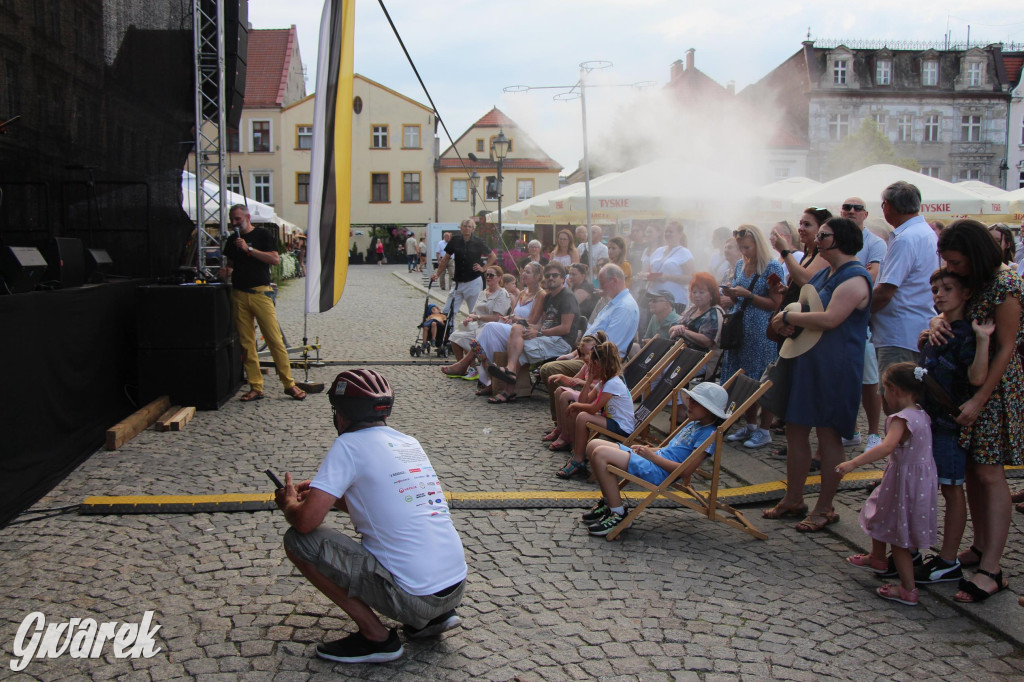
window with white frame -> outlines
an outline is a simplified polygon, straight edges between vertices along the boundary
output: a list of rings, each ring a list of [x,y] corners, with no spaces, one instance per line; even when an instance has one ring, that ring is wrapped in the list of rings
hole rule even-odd
[[[939,173],[940,169],[936,166],[922,166],[920,173],[929,177],[939,178]]]
[[[962,116],[961,131],[961,139],[965,142],[981,142],[981,116],[977,115],[969,115],[967,116]]]
[[[828,121],[829,139],[838,141],[843,139],[849,135],[849,114],[830,114]]]
[[[521,201],[532,198],[534,195],[534,179],[519,179],[517,182],[517,200]]]
[[[979,62],[973,62],[968,64],[968,85],[971,87],[981,86],[984,72],[984,64]]]
[[[252,136],[251,139],[251,152],[267,152],[271,151],[271,122],[268,120],[252,120],[251,125]]]
[[[897,140],[901,142],[908,142],[912,141],[912,127],[913,119],[911,115],[906,114],[900,116],[897,123]]]
[[[880,132],[886,132],[887,118],[886,114],[882,113],[876,113],[871,115],[871,118]]]
[[[371,147],[377,149],[384,149],[389,147],[388,132],[388,125],[374,125],[372,128],[372,134]]]
[[[225,176],[225,188],[229,191],[240,195],[242,194],[241,177],[236,173],[227,173]]]
[[[938,60],[924,60],[922,67],[922,85],[927,86],[934,86],[938,84]]]
[[[403,197],[402,201],[406,203],[413,203],[421,201],[420,195],[421,181],[421,173],[417,172],[403,172]]]
[[[413,149],[417,149],[421,147],[420,140],[420,125],[403,125],[403,148]]]
[[[312,149],[312,143],[313,129],[311,125],[301,125],[296,127],[297,142],[296,147],[298,149]]]
[[[925,118],[924,129],[924,142],[939,142],[940,120],[939,115],[930,115]]]
[[[848,62],[843,59],[834,61],[833,66],[833,85],[843,85],[847,84],[847,70]]]
[[[270,205],[273,203],[271,188],[271,173],[264,171],[251,173],[251,181],[253,192],[253,199],[258,202]]]
[[[791,168],[788,166],[774,166],[774,180],[781,180],[790,177],[791,173]]]
[[[962,169],[960,172],[960,181],[975,180],[981,180],[981,174],[980,169],[974,168],[969,169]]]
[[[891,84],[892,68],[892,61],[887,59],[881,59],[876,62],[876,85],[887,85]]]
[[[468,181],[464,179],[453,179],[451,183],[451,202],[464,202],[468,201]]]

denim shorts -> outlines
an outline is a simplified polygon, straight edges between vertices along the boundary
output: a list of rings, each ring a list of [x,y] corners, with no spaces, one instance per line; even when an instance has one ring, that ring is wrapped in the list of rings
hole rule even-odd
[[[626,437],[630,436],[630,433],[623,430],[615,420],[609,417],[606,417],[606,429],[611,432],[618,435]]]
[[[936,466],[939,485],[963,485],[965,478],[965,469],[967,454],[958,444],[959,437],[958,429],[951,429],[940,426],[934,426],[932,434],[933,456]]]

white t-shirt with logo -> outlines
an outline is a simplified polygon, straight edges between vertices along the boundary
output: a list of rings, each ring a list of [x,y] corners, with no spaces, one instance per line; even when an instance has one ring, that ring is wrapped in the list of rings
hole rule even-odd
[[[344,497],[355,528],[362,536],[362,544],[394,577],[396,584],[408,593],[418,596],[436,593],[465,579],[467,571],[462,543],[450,517],[449,508],[436,473],[423,449],[415,438],[383,425],[343,434],[336,439],[310,485],[335,497]]]
[[[631,433],[634,428],[634,409],[629,390],[621,376],[616,376],[604,383],[601,388],[602,394],[609,394],[610,398],[605,408],[605,415],[614,420],[624,432]]]

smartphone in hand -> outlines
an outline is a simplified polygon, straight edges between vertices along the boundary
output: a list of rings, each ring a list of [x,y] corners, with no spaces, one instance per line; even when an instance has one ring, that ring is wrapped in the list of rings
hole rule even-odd
[[[285,487],[283,483],[277,477],[272,470],[266,468],[265,473],[268,476],[275,486],[276,489],[280,489]]]
[[[778,274],[773,272],[768,275],[767,280],[769,287],[773,288],[782,282],[781,278]]]

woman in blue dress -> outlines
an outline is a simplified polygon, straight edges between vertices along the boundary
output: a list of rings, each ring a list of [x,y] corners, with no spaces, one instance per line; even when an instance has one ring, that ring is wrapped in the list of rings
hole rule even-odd
[[[773,312],[777,310],[783,295],[774,287],[786,276],[781,264],[773,258],[772,250],[760,229],[753,225],[742,225],[733,233],[742,257],[736,264],[731,286],[723,286],[721,290],[735,302],[730,313],[745,305],[743,321],[743,338],[739,348],[726,351],[723,360],[721,378],[722,384],[741,367],[748,377],[759,380],[768,365],[777,355],[777,345],[765,333]],[[755,404],[745,415],[746,425],[727,437],[731,441],[743,441],[744,447],[759,447],[771,443],[770,426],[774,415],[764,409],[758,416],[759,407]]]
[[[855,428],[861,393],[863,365],[863,345],[870,313],[871,279],[856,255],[864,243],[861,229],[849,219],[833,218],[822,225],[817,235],[818,249],[830,266],[813,275],[809,283],[817,290],[824,308],[822,312],[780,312],[772,320],[773,328],[783,337],[792,336],[799,327],[823,332],[817,344],[792,360],[791,387],[785,416],[787,444],[787,493],[780,503],[762,514],[766,518],[802,517],[808,508],[803,501],[803,492],[811,461],[810,430],[815,427],[821,453],[821,489],[814,509],[795,528],[802,532],[815,532],[838,520],[831,504],[840,478],[835,468],[843,459],[842,437],[851,437]]]

